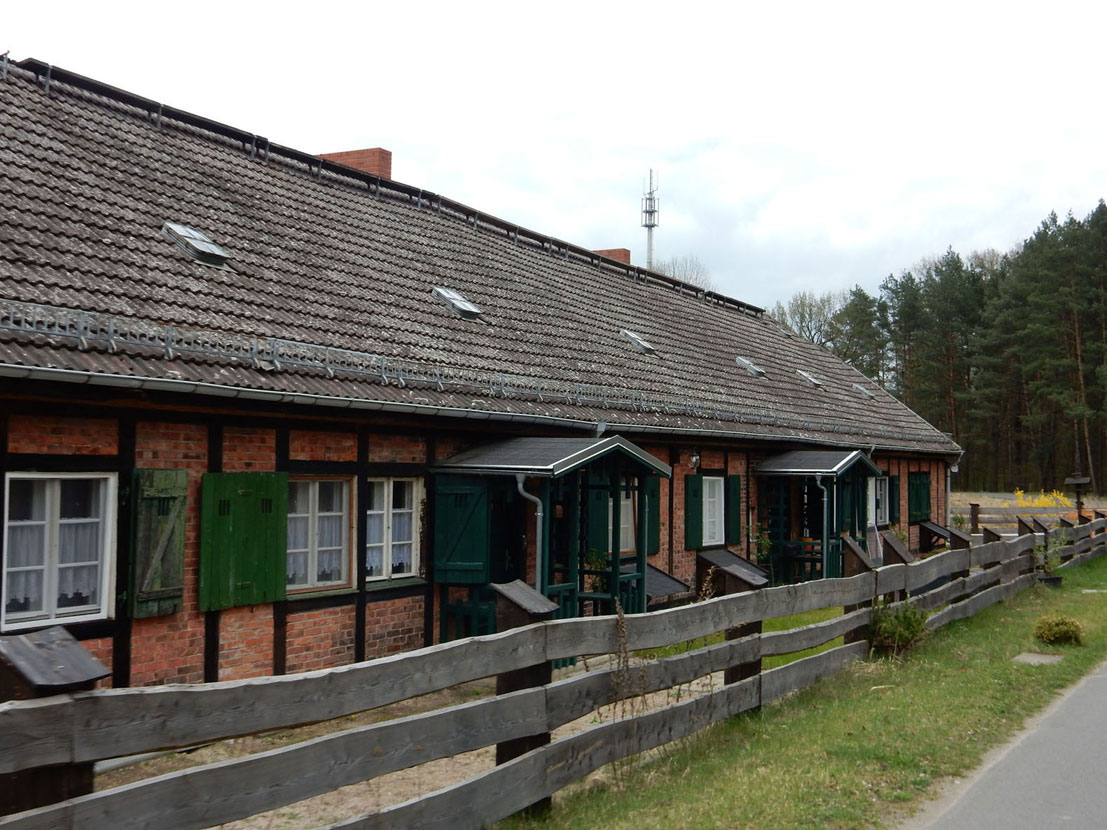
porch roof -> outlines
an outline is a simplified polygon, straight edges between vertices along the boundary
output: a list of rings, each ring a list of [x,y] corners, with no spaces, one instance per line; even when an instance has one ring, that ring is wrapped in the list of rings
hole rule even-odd
[[[687,592],[691,590],[690,586],[682,581],[647,563],[645,573],[645,588],[648,599],[661,598]],[[621,574],[634,573],[636,569],[635,564],[628,564],[621,567]]]
[[[783,453],[765,460],[758,465],[753,472],[757,475],[782,476],[814,476],[819,475],[835,477],[844,473],[857,463],[862,463],[872,476],[879,476],[882,472],[861,450],[797,450]]]
[[[434,471],[468,474],[520,474],[545,477],[559,477],[611,453],[619,453],[665,477],[671,477],[671,467],[635,445],[621,436],[613,436],[605,438],[546,437],[520,437],[474,448],[456,454],[435,465]]]

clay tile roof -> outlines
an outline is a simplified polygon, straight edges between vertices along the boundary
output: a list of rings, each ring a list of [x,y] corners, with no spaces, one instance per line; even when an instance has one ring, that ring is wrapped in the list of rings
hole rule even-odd
[[[758,308],[663,277],[493,218],[439,195],[343,167],[31,60],[8,66],[0,85],[0,186],[7,197],[0,202],[0,373],[44,376],[42,371],[100,374],[102,382],[136,385],[153,382],[202,394],[274,396],[293,402],[365,407],[398,406],[444,413],[606,424],[610,430],[694,432],[951,454],[960,448],[883,390],[822,348],[786,333]],[[232,255],[223,267],[197,261],[161,232],[167,221],[195,229]],[[483,313],[467,320],[434,296],[436,286],[458,291]],[[621,333],[632,330],[656,349],[644,354]],[[740,355],[766,371],[755,377],[735,360]],[[822,385],[814,388],[798,371],[816,376]]]

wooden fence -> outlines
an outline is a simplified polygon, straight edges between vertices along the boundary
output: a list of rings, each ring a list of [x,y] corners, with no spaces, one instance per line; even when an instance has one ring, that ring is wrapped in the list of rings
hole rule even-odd
[[[1004,507],[983,506],[977,503],[970,503],[967,508],[951,508],[951,515],[955,521],[960,516],[958,523],[967,528],[970,533],[978,535],[985,527],[1017,532],[1028,529],[1034,532],[1044,532],[1046,524],[1075,520],[1078,516],[1076,507],[1034,507],[1030,506]],[[1087,520],[1090,513],[1096,519],[1107,517],[1107,512],[1082,505],[1083,520]]]
[[[613,761],[677,740],[720,720],[780,698],[869,654],[864,632],[875,601],[910,602],[931,612],[927,624],[932,630],[1010,597],[1033,582],[1033,547],[1061,538],[1060,556],[1068,565],[1107,553],[1107,519],[1088,524],[940,553],[918,562],[869,569],[855,556],[857,575],[735,594],[650,614],[551,621],[325,671],[209,684],[95,691],[0,704],[0,774],[77,764],[251,734],[345,716],[484,677],[534,677],[534,667],[582,655],[616,655],[607,667],[453,707],[345,730],[257,754],[178,771],[1,818],[0,830],[112,827],[202,828],[250,816],[395,771],[485,747],[530,741],[524,754],[502,753],[499,765],[479,776],[416,799],[332,825],[336,828],[479,827],[526,808]],[[590,726],[577,733],[550,742],[550,732],[616,701],[676,687],[722,670],[725,681],[679,703]],[[724,641],[634,666],[627,684],[627,656],[725,631]],[[842,606],[845,614],[825,622],[786,631],[760,632],[765,619]],[[762,672],[760,658],[808,649],[844,635],[847,644]]]

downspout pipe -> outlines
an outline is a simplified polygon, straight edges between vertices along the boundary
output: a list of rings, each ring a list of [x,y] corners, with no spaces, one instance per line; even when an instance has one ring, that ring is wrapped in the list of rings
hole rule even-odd
[[[535,588],[539,593],[543,593],[543,580],[544,554],[543,546],[544,538],[544,508],[542,500],[527,491],[524,486],[525,474],[516,472],[517,491],[525,499],[535,504],[536,508],[536,575]]]
[[[815,482],[822,494],[823,508],[822,537],[822,559],[823,577],[826,578],[828,565],[828,536],[829,532],[828,521],[828,516],[829,502],[827,489],[822,482],[823,475],[815,475]]]

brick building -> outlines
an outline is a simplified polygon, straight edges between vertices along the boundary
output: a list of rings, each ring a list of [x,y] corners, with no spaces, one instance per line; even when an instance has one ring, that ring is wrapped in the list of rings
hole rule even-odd
[[[876,385],[819,347],[790,335],[756,307],[634,267],[625,249],[584,250],[393,180],[387,150],[314,157],[32,60],[8,64],[0,81],[0,183],[0,468],[4,491],[0,624],[3,633],[62,623],[110,667],[115,686],[228,679],[336,666],[491,628],[489,583],[521,578],[558,602],[563,615],[610,612],[617,599],[632,612],[693,593],[705,558],[754,559],[762,539],[778,581],[837,574],[844,534],[866,546],[870,527],[899,526],[917,548],[919,522],[946,518],[949,469],[960,449]]]

